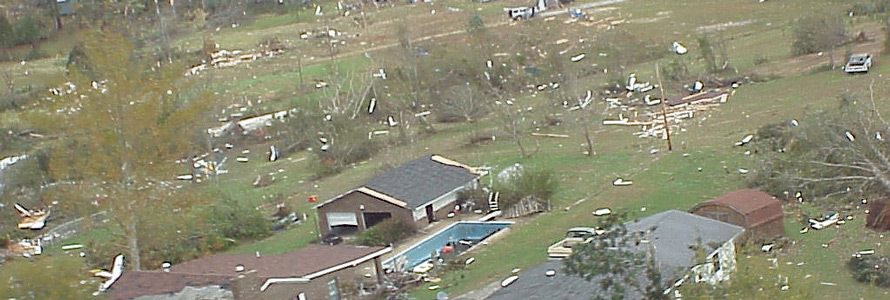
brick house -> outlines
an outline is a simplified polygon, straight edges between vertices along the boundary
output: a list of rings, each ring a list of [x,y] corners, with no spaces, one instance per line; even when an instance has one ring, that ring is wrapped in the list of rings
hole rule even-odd
[[[383,270],[380,264],[380,257],[392,251],[391,247],[378,247],[310,245],[299,250],[287,253],[267,256],[251,254],[217,254],[174,265],[169,270],[151,271],[127,271],[107,291],[109,299],[242,299],[290,299],[308,300],[371,299],[379,294],[379,288],[383,281]]]
[[[689,211],[694,214],[737,225],[744,228],[746,232],[745,237],[756,240],[771,239],[784,235],[783,212],[781,201],[765,192],[751,189],[743,189],[728,193],[697,205]]]
[[[362,231],[390,218],[397,218],[418,228],[422,227],[446,216],[449,212],[453,211],[458,192],[464,189],[474,187],[478,179],[483,173],[476,169],[438,155],[426,155],[420,158],[412,160],[376,176],[363,185],[331,199],[315,207],[318,215],[319,231],[323,235],[330,232],[341,234]]]

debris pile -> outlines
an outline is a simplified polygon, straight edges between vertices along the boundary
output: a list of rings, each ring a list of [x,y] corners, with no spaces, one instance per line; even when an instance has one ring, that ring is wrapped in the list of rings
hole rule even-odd
[[[605,97],[605,100],[609,109],[619,110],[618,119],[609,119],[603,120],[603,125],[641,126],[641,130],[633,134],[640,137],[655,137],[666,139],[667,135],[664,125],[667,123],[672,133],[685,131],[681,126],[683,121],[694,118],[697,113],[710,110],[727,101],[730,93],[721,89],[698,92],[681,98],[667,99],[664,106],[655,106],[662,103],[662,99],[656,99],[646,93],[657,87],[647,82],[641,84],[637,79],[635,74],[630,74],[625,88],[626,94],[622,96]],[[606,91],[607,95],[614,94],[610,91]]]
[[[223,49],[211,53],[209,62],[205,61],[188,69],[184,75],[187,76],[196,75],[210,68],[223,68],[235,66],[242,63],[254,61],[260,58],[267,58],[277,56],[285,52],[281,47],[269,47],[271,48],[250,52],[245,52],[238,50],[233,50],[231,51]]]

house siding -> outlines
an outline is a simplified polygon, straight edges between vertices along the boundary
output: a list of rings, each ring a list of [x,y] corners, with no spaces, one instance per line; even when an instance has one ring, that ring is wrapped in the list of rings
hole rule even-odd
[[[325,204],[317,209],[319,229],[322,234],[327,234],[330,230],[327,218],[327,214],[332,212],[337,213],[350,212],[355,214],[358,221],[359,232],[368,229],[365,227],[362,212],[375,213],[389,212],[393,218],[398,218],[409,224],[415,223],[410,210],[376,198],[357,191],[352,191],[338,199]],[[360,208],[364,206],[364,211]]]
[[[704,263],[697,265],[692,268],[692,272],[694,276],[695,282],[706,282],[713,284],[729,280],[731,275],[736,269],[736,254],[734,240],[729,240],[709,255]]]

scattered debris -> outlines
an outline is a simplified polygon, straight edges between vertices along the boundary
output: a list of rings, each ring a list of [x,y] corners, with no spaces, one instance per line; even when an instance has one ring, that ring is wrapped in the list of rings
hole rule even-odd
[[[585,58],[586,54],[582,53],[571,57],[570,60],[573,62],[578,62]]]
[[[40,239],[23,239],[16,243],[10,243],[8,246],[8,252],[21,255],[24,257],[29,258],[36,255],[41,255],[43,250],[42,243]]]
[[[531,133],[532,136],[544,137],[559,138],[569,138],[569,135],[561,134],[554,134],[536,133]]]
[[[465,265],[469,265],[475,262],[475,258],[473,257],[471,257],[465,260]]]
[[[770,243],[768,244],[763,244],[761,248],[762,252],[769,252],[775,247],[775,243]]]
[[[754,136],[755,135],[750,134],[743,137],[740,141],[735,143],[735,146],[743,146],[749,143],[753,140]]]
[[[80,244],[70,244],[68,245],[63,245],[61,248],[61,249],[66,251],[80,249],[84,247],[84,245]]]
[[[15,203],[14,206],[21,218],[18,224],[18,229],[24,229],[39,230],[45,227],[46,220],[51,213],[47,210],[43,209],[35,211],[35,210],[26,209],[18,203]]]
[[[628,186],[633,184],[633,182],[631,181],[625,181],[625,180],[621,178],[618,178],[614,180],[612,184],[615,186]]]
[[[119,254],[113,258],[113,265],[111,271],[101,270],[105,273],[93,273],[99,276],[98,274],[109,275],[107,276],[101,276],[108,279],[104,282],[103,282],[99,289],[99,292],[103,292],[107,290],[119,279],[123,272],[124,256],[121,254]]]
[[[270,149],[270,155],[269,160],[270,162],[274,162],[278,160],[279,156],[279,152],[275,146],[271,144]]]
[[[671,50],[675,53],[679,55],[683,55],[687,53],[689,51],[688,50],[685,46],[680,43],[675,41],[675,42],[672,43]]]
[[[550,269],[545,272],[545,276],[550,277],[552,277],[556,275],[556,271],[552,269]]]
[[[607,208],[602,208],[595,210],[593,213],[594,216],[604,216],[608,215],[612,213],[611,209]]]
[[[232,50],[232,51],[221,49],[211,53],[209,62],[203,63],[193,66],[186,71],[185,76],[189,76],[196,75],[210,67],[217,68],[222,68],[235,66],[241,63],[254,61],[260,58],[267,58],[277,56],[284,53],[283,47],[277,46],[250,53],[245,53],[239,50]],[[98,85],[94,85],[94,88],[99,89]]]
[[[839,214],[835,212],[829,212],[819,218],[812,218],[808,220],[811,229],[812,228],[818,230],[831,226],[838,222],[839,218]]]

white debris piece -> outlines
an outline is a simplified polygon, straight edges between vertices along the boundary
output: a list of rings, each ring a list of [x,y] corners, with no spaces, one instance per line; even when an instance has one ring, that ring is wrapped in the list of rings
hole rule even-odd
[[[394,127],[398,125],[399,123],[399,122],[395,120],[393,116],[391,116],[391,115],[387,117],[387,125],[390,127]]]
[[[689,51],[688,50],[685,46],[678,42],[673,42],[671,47],[673,52],[679,55],[683,55],[687,53]]]
[[[278,160],[279,156],[279,152],[277,148],[273,145],[271,145],[270,148],[270,156],[269,161],[272,162]]]
[[[586,54],[582,53],[571,57],[570,60],[573,62],[578,62],[585,58]]]
[[[191,180],[193,179],[193,175],[189,174],[185,174],[187,175],[182,175],[176,176],[176,179],[181,180]]]
[[[739,168],[738,171],[741,174],[748,174],[750,171],[747,169],[743,168]]]
[[[80,244],[70,244],[68,245],[63,245],[61,248],[61,249],[66,251],[80,249],[84,247],[84,245]]]
[[[607,208],[602,208],[595,210],[593,213],[594,216],[604,216],[608,215],[612,213],[611,209]]]
[[[519,279],[519,276],[515,275],[508,277],[502,281],[501,282],[501,287],[506,287],[512,284],[517,280],[515,279]]]
[[[372,74],[372,77],[377,78],[384,79],[385,81],[386,77],[386,74],[383,68],[379,68],[377,72]]]
[[[621,178],[618,178],[613,181],[613,185],[616,186],[627,186],[632,185],[633,182],[631,181],[627,181]]]
[[[429,111],[423,111],[425,112],[421,112],[414,115],[416,117],[424,117],[429,115],[432,113]]]
[[[774,242],[769,244],[766,244],[761,247],[762,252],[770,252],[775,246]]]
[[[238,157],[237,156],[236,161],[239,162],[245,163],[249,161],[250,160],[246,157]]]
[[[839,213],[832,213],[820,219],[809,219],[808,221],[811,228],[818,230],[828,227],[835,224],[839,221]]]
[[[795,127],[799,126],[799,122],[795,119],[792,119],[790,122],[791,125]]]
[[[855,140],[855,136],[849,131],[845,131],[845,135],[847,139],[851,142],[854,142]]]
[[[749,143],[753,140],[754,136],[753,134],[750,134],[743,137],[743,139],[738,142],[735,143],[736,146],[743,146]]]
[[[109,288],[119,279],[123,272],[124,257],[122,254],[118,254],[113,261],[113,266],[111,272],[111,276],[100,286],[99,291],[102,292],[106,291]]]
[[[373,114],[374,110],[375,112],[377,102],[376,98],[371,98],[368,107],[368,114]]]

